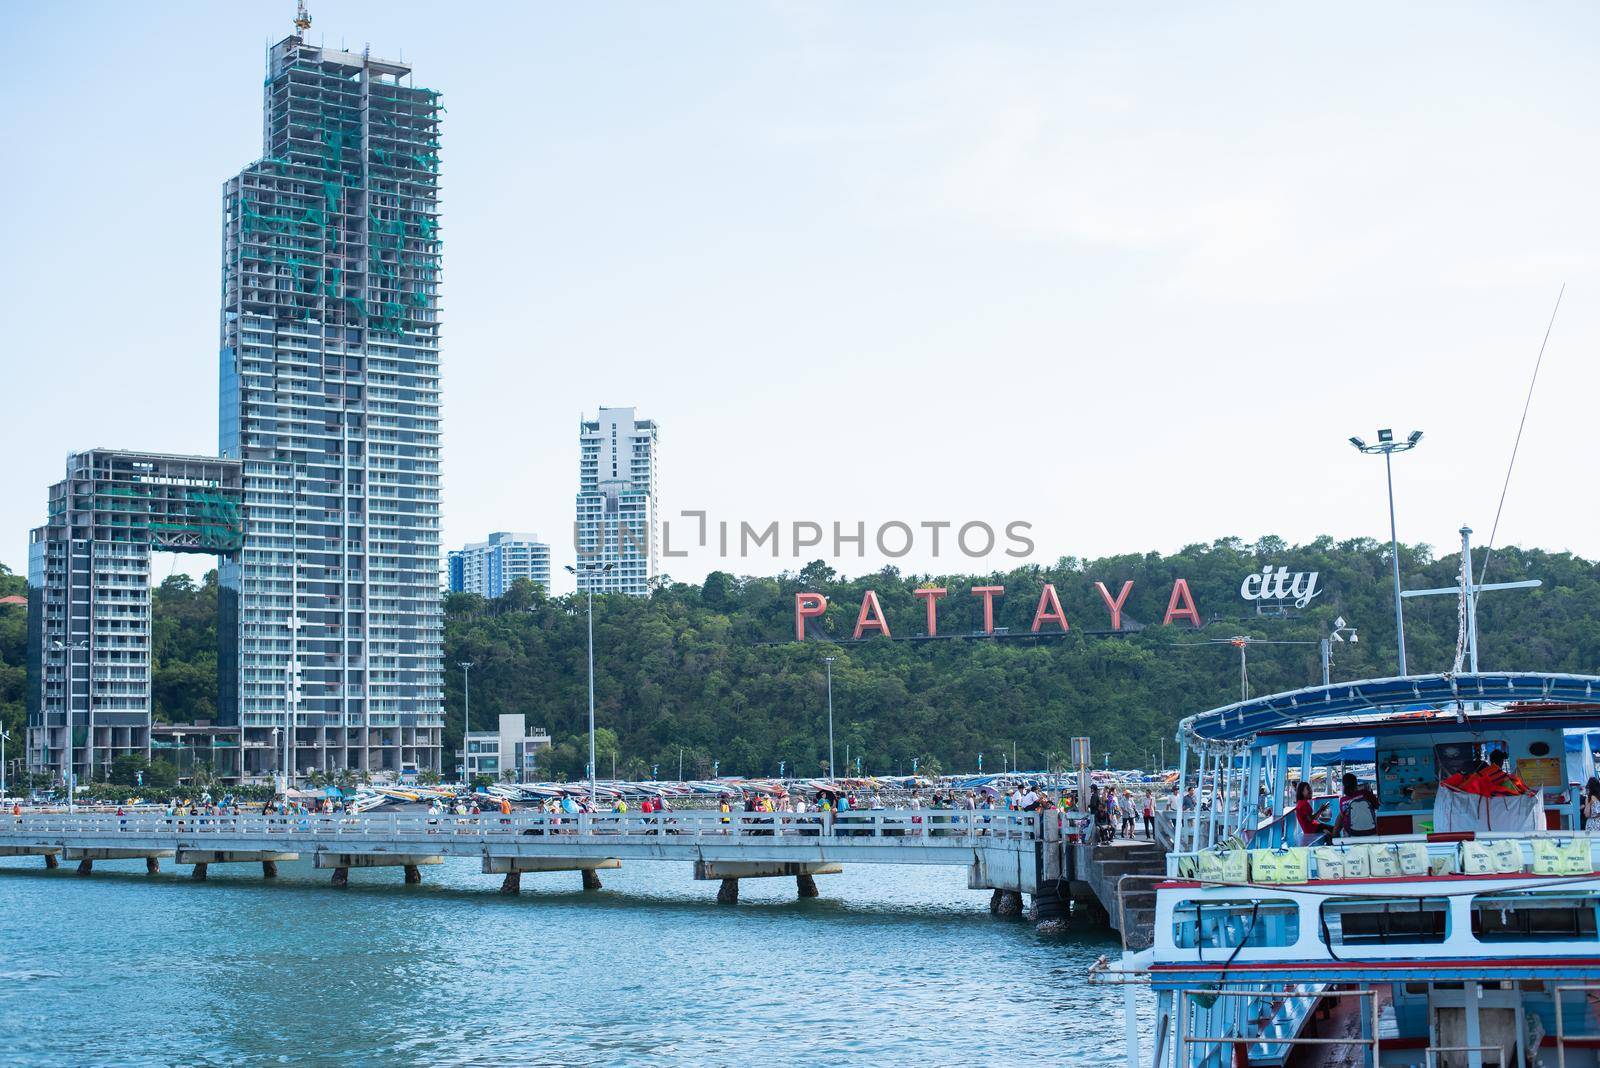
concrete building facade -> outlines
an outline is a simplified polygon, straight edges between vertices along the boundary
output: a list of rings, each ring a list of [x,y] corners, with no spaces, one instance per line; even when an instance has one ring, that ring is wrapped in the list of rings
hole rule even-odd
[[[488,775],[497,780],[505,780],[507,772],[511,773],[511,781],[522,782],[537,781],[537,753],[551,747],[551,738],[543,728],[528,728],[523,714],[501,714],[495,731],[473,731],[466,734],[465,752],[458,750],[456,756],[458,766],[465,759],[468,780],[477,775]]]
[[[216,555],[224,565],[236,561],[244,543],[241,463],[212,457],[95,449],[69,456],[65,479],[50,488],[46,524],[30,532],[26,765],[34,773],[74,774],[79,782],[105,778],[116,757],[131,754],[149,758],[151,750],[151,552],[162,551]],[[219,712],[233,714],[237,692],[230,637],[237,607],[225,590],[219,597]]]
[[[600,408],[596,419],[580,422],[580,486],[576,501],[575,535],[579,591],[618,592],[647,596],[659,574],[657,507],[658,479],[658,429],[654,421],[637,419],[632,407]]]
[[[474,593],[487,598],[501,597],[518,579],[527,578],[549,594],[551,587],[551,547],[530,533],[497,532],[490,534],[485,542],[471,543],[448,554],[448,589],[455,593]]]
[[[224,183],[223,288],[220,348],[220,452],[242,464],[246,536],[239,558],[222,569],[222,583],[237,598],[239,669],[235,705],[242,734],[244,775],[347,769],[377,773],[439,768],[443,715],[439,516],[439,93],[413,85],[409,66],[370,55],[317,47],[296,35],[271,46],[266,67],[263,157]]]

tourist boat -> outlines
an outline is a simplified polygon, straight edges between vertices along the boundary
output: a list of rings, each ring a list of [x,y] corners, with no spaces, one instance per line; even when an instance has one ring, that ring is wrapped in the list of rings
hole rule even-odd
[[[1097,981],[1150,985],[1156,1001],[1155,1026],[1140,1039],[1129,1007],[1129,1063],[1169,1068],[1227,1068],[1234,1065],[1531,1066],[1584,1068],[1600,1061],[1600,835],[1583,831],[1582,790],[1596,770],[1590,731],[1600,728],[1600,676],[1497,672],[1412,676],[1337,683],[1247,700],[1185,719],[1180,725],[1181,759],[1165,876],[1157,877],[1152,946],[1095,966]],[[1362,741],[1371,740],[1367,781],[1379,796],[1375,833],[1367,837],[1305,835],[1293,814],[1293,789],[1332,753],[1366,754]],[[1526,792],[1456,790],[1495,778],[1473,763],[1499,749]],[[1325,819],[1337,824],[1344,799],[1332,796]],[[1122,895],[1151,890],[1125,881]]]

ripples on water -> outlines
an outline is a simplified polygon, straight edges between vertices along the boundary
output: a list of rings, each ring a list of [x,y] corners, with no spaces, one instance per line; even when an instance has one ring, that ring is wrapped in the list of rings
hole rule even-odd
[[[576,872],[524,875],[521,898],[500,897],[498,876],[481,875],[477,862],[457,859],[423,869],[423,886],[405,887],[398,869],[352,871],[349,890],[335,892],[307,861],[283,865],[276,884],[263,883],[255,865],[213,866],[209,882],[193,884],[186,868],[148,878],[141,861],[101,863],[87,880],[66,867],[46,873],[36,859],[0,861],[0,1060],[24,1065],[291,1064],[746,1065],[780,1061],[828,1065],[1122,1065],[1121,990],[1087,986],[1083,975],[1097,955],[1117,949],[1112,937],[1037,937],[1027,924],[988,916],[988,892],[967,890],[961,868],[855,866],[817,880],[823,898],[798,902],[792,878],[744,880],[735,908],[715,905],[716,883],[692,881],[688,864],[638,862],[603,874],[605,890],[582,894]]]

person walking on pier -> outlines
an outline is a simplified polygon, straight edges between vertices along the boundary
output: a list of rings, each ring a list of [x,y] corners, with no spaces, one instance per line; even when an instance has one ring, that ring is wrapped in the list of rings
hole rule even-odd
[[[1143,826],[1146,838],[1153,841],[1155,837],[1154,830],[1155,806],[1154,792],[1147,791],[1144,795],[1142,809]]]

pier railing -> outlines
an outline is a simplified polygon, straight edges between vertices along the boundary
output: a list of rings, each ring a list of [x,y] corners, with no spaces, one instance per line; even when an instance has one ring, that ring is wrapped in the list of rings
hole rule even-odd
[[[999,840],[1033,841],[1045,836],[1045,820],[1060,820],[1057,813],[1008,812],[1000,810],[888,809],[841,813],[727,812],[697,810],[656,813],[488,813],[464,815],[426,813],[171,815],[159,812],[93,813],[35,812],[0,816],[0,839],[135,839],[277,838],[347,840],[465,839],[486,843],[525,838],[596,842],[666,842],[685,845],[684,839],[709,839],[723,844],[729,839],[778,839],[790,843],[822,839],[839,845],[861,840],[914,839],[920,844],[960,846]]]

